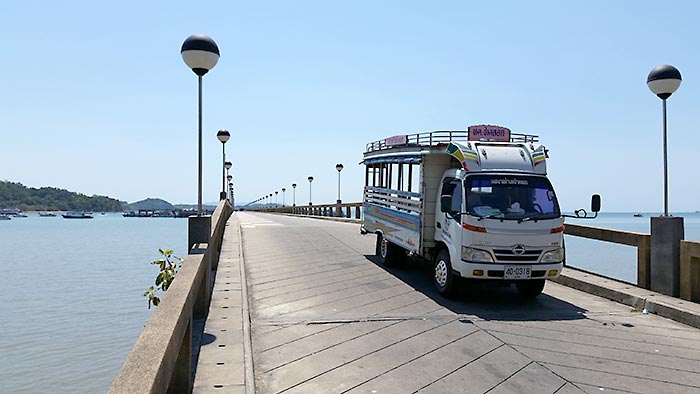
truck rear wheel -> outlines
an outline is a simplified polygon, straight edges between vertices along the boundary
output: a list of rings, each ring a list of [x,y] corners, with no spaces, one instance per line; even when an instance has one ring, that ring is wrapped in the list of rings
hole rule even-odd
[[[545,286],[545,282],[544,278],[539,280],[534,280],[516,281],[516,287],[521,296],[528,298],[532,298],[536,297],[541,294]]]
[[[449,253],[446,249],[442,249],[438,254],[435,260],[434,267],[434,283],[436,288],[441,295],[446,298],[452,297],[455,293],[457,285],[458,279],[454,274],[452,270]]]
[[[379,258],[382,265],[389,267],[399,265],[405,260],[406,254],[403,248],[389,241],[380,233],[377,235],[376,254]]]

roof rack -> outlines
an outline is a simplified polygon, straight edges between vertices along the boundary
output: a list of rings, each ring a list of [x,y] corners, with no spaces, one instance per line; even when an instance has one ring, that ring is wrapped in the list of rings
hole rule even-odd
[[[376,151],[387,149],[398,146],[427,146],[454,141],[467,141],[470,133],[466,130],[449,131],[439,130],[435,131],[404,135],[401,135],[369,143],[366,146],[366,153]],[[510,142],[523,143],[534,143],[539,142],[539,136],[535,135],[515,133],[510,133]],[[399,141],[387,141],[398,137]]]

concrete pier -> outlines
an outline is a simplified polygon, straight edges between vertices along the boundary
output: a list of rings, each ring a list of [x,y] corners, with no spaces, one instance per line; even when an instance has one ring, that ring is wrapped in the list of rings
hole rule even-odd
[[[477,285],[464,287],[455,301],[442,299],[432,288],[430,266],[413,260],[401,268],[384,269],[374,258],[375,236],[360,234],[359,225],[278,215],[238,212],[228,222],[209,315],[195,379],[194,393],[444,393],[448,392],[503,393],[684,393],[700,391],[700,329],[641,311],[662,295],[646,290],[631,299],[620,296],[639,288],[602,281],[592,285],[590,291],[609,292],[626,305],[548,281],[544,294],[533,300],[523,300],[514,289]],[[581,287],[595,281],[577,273],[568,285]],[[691,318],[700,314],[690,305],[687,312]]]

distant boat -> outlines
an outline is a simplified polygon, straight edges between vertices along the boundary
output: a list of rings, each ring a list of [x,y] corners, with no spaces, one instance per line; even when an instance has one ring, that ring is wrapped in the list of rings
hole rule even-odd
[[[56,213],[50,212],[40,212],[39,215],[41,217],[55,217],[57,216]]]
[[[64,214],[62,214],[63,218],[68,219],[91,219],[94,217],[90,214],[92,213],[80,212],[67,212]]]
[[[4,214],[0,214],[0,220],[11,220],[11,217],[8,216]]]
[[[20,212],[14,214],[15,217],[25,218],[29,217],[25,214]]]
[[[640,213],[636,213],[632,216],[637,217],[641,217],[644,216]]]

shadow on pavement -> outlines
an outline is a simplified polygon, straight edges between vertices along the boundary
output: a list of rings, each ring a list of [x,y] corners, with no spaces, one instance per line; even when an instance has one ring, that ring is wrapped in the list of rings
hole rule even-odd
[[[478,283],[471,281],[461,280],[460,289],[452,299],[446,299],[437,292],[432,281],[433,270],[431,264],[422,258],[409,258],[403,265],[396,267],[384,267],[374,255],[364,255],[367,259],[413,288],[429,297],[442,306],[457,314],[473,315],[484,320],[505,321],[540,321],[585,319],[586,310],[570,303],[544,293],[533,299],[527,299],[520,296],[514,286]],[[547,290],[548,283],[545,287],[545,293]]]

